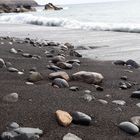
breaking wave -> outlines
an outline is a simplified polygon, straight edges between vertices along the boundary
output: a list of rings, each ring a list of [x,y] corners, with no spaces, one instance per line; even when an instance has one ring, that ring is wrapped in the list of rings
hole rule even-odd
[[[38,16],[30,14],[25,14],[26,13],[22,14],[1,14],[0,17],[0,23],[9,23],[16,24],[14,23],[21,24],[32,24],[42,26],[52,26],[68,28],[73,29],[93,30],[98,31],[110,31],[127,32],[136,33],[140,33],[140,24],[124,23],[107,23],[89,22],[81,22],[77,20],[73,20],[65,18],[51,18],[42,16]]]

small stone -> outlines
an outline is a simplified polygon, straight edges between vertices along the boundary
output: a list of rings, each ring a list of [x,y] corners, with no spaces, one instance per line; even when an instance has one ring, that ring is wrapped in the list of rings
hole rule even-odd
[[[26,82],[27,85],[34,85],[34,83],[30,82]]]
[[[126,132],[127,133],[134,135],[138,133],[139,133],[139,128],[137,126],[130,122],[123,122],[119,124],[119,128]]]
[[[54,65],[55,64],[51,64],[46,67],[50,70],[52,70],[56,72],[62,69],[60,68],[59,67]]]
[[[79,91],[79,88],[74,86],[73,86],[69,88],[71,91]]]
[[[71,124],[72,120],[72,119],[71,115],[67,112],[61,110],[57,110],[55,114],[56,114],[57,119],[60,125],[65,126],[69,126]]]
[[[70,52],[70,56],[81,57],[82,57],[82,55],[76,51],[75,50],[71,50]]]
[[[68,43],[63,44],[69,48],[67,49],[74,49],[74,45],[73,45],[69,43]]]
[[[63,140],[82,140],[82,139],[71,133],[66,134],[63,138]]]
[[[6,67],[12,67],[12,63],[10,62],[5,62]]]
[[[1,135],[1,139],[4,140],[15,140],[15,137],[19,135],[15,132],[13,131],[9,131],[7,132],[3,132]]]
[[[89,90],[85,90],[84,93],[90,94],[92,92]]]
[[[13,43],[11,42],[8,43],[11,45],[13,45]]]
[[[105,104],[109,104],[108,103],[107,101],[102,99],[98,99],[99,102],[105,105]]]
[[[80,60],[76,59],[72,59],[65,62],[72,64],[76,63],[80,64],[81,63]]]
[[[99,86],[100,85],[95,85],[96,90],[99,91],[103,91],[104,90],[103,87]]]
[[[9,102],[14,103],[12,102],[17,102],[18,101],[18,97],[19,97],[17,93],[13,93],[9,94],[3,97],[3,101]]]
[[[32,72],[28,79],[29,82],[37,82],[43,80],[43,79],[42,75],[38,72]]]
[[[28,58],[32,58],[32,55],[28,53],[23,53],[22,56]]]
[[[92,100],[96,98],[94,97],[93,96],[89,94],[85,94],[83,97],[84,100],[88,102],[92,101]]]
[[[126,104],[126,102],[122,100],[115,100],[111,102],[118,105],[122,105],[122,106]]]
[[[69,87],[69,84],[68,83],[65,79],[58,78],[54,79],[54,81],[52,82],[52,86],[56,85],[57,86],[60,88],[65,88]]]
[[[130,121],[134,124],[140,128],[140,116],[133,116],[135,117],[131,117]]]
[[[124,80],[126,81],[128,78],[127,76],[121,76],[122,77],[119,79]]]
[[[18,71],[19,76],[20,75],[23,75],[24,73],[20,71]]]
[[[84,113],[76,111],[77,112],[72,112],[71,115],[73,119],[72,123],[73,122],[75,124],[86,125],[90,125],[91,121],[92,121],[91,117]]]
[[[50,73],[49,76],[50,79],[61,78],[66,80],[67,81],[70,79],[68,74],[67,73],[63,71],[59,71],[59,72]]]
[[[140,103],[137,103],[136,106],[140,108]]]
[[[19,124],[15,123],[17,122],[13,122],[9,124],[8,127],[8,128],[13,130],[14,129],[19,128]]]
[[[1,68],[5,67],[5,63],[3,59],[1,57],[0,60],[0,68]]]
[[[10,66],[7,70],[10,72],[18,72],[18,69],[11,67]]]
[[[10,51],[10,53],[17,54],[18,53],[17,50],[16,50],[13,48],[11,48]]]
[[[131,98],[140,98],[140,91],[134,91],[131,96]]]

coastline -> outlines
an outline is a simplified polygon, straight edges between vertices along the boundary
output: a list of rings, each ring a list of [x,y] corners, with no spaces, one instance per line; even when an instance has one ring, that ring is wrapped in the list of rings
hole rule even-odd
[[[6,103],[1,100],[0,107],[0,112],[1,116],[0,123],[4,125],[0,125],[0,132],[2,133],[10,122],[16,121],[18,123],[22,126],[35,127],[41,128],[44,132],[40,140],[51,140],[62,139],[64,135],[68,133],[72,133],[76,135],[84,140],[90,140],[94,139],[99,140],[114,140],[118,139],[122,140],[127,139],[133,139],[138,140],[140,135],[132,136],[120,130],[117,125],[123,121],[130,120],[131,117],[139,114],[139,109],[136,105],[140,100],[130,98],[131,92],[139,88],[140,77],[138,77],[139,73],[139,69],[130,69],[134,72],[131,73],[129,68],[125,66],[117,66],[113,64],[109,61],[97,61],[84,58],[77,58],[81,61],[81,65],[70,70],[64,70],[70,75],[76,72],[81,70],[98,72],[103,74],[104,78],[103,83],[101,84],[105,91],[97,91],[93,85],[82,82],[73,81],[69,81],[70,86],[75,86],[79,87],[79,91],[74,92],[69,90],[69,88],[63,89],[55,88],[50,85],[51,81],[52,80],[48,80],[48,74],[52,72],[46,68],[51,58],[46,58],[44,52],[50,48],[46,47],[35,47],[28,43],[21,43],[13,42],[13,45],[8,43],[12,41],[8,38],[0,41],[5,43],[0,45],[0,54],[1,58],[3,58],[5,62],[11,62],[14,67],[20,70],[24,70],[24,75],[17,75],[17,73],[12,73],[8,72],[5,68],[0,69],[0,81],[1,92],[0,97],[1,99],[6,95],[13,92],[17,92],[19,95],[19,101],[15,103]],[[76,125],[72,124],[67,127],[63,127],[58,124],[55,118],[54,112],[59,109],[70,112],[73,111],[80,111],[94,117],[92,124],[89,126]],[[29,70],[35,66],[39,72],[43,75],[44,79],[41,81],[33,85],[26,85],[25,83],[29,73]],[[137,82],[137,85],[132,86],[132,88],[125,90],[120,90],[119,85],[120,81],[121,81],[120,77],[126,74],[130,82]],[[31,58],[25,58],[19,54],[13,54],[8,51],[13,47],[17,50],[19,49],[31,54],[35,54],[41,56],[41,59],[36,60]],[[85,90],[90,90],[95,99],[90,102],[84,101],[82,97],[85,95]],[[127,103],[124,106],[111,103],[114,100],[123,100]],[[106,100],[108,104],[99,103],[99,99]],[[76,58],[66,54],[66,59],[71,59]],[[107,95],[111,95],[108,98]]]
[[[140,39],[140,34],[138,33],[129,33],[121,32],[101,31],[92,31],[73,29],[69,29],[58,27],[50,27],[31,25],[10,24],[0,24],[0,36],[8,36],[21,38],[25,38],[27,37],[35,39],[44,39],[61,42],[69,42],[75,45],[76,46],[83,46],[89,48],[89,46],[94,48],[93,49],[85,50],[79,50],[80,53],[86,58],[90,58],[96,60],[114,60],[121,59],[125,60],[132,59],[139,62],[140,64],[140,58],[139,53],[140,47],[139,49],[140,42],[139,37]]]

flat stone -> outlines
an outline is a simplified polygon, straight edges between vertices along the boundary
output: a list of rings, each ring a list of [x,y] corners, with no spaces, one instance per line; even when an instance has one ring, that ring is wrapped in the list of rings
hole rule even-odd
[[[49,64],[51,65],[47,65],[47,68],[50,70],[52,70],[56,72],[61,70],[61,68],[57,66],[53,65],[55,64]]]
[[[37,82],[42,80],[43,79],[42,75],[38,72],[32,72],[29,77],[28,80],[30,82]]]
[[[122,106],[126,104],[127,103],[123,100],[115,100],[111,102],[118,105],[122,105]]]
[[[50,73],[49,76],[50,79],[61,78],[66,80],[67,81],[70,79],[68,74],[67,73],[63,71],[59,71],[59,72]]]
[[[99,102],[105,105],[105,104],[109,104],[108,103],[107,101],[102,99],[98,99]]]
[[[55,114],[56,114],[57,119],[60,125],[65,126],[69,126],[71,124],[72,120],[72,119],[71,115],[67,112],[61,110],[57,110]]]
[[[58,86],[60,88],[68,88],[69,86],[68,82],[64,79],[58,78],[57,78],[53,80],[52,85],[53,86]]]
[[[123,122],[119,124],[119,128],[126,132],[127,133],[134,135],[138,133],[139,133],[139,128],[137,126],[130,122]]]
[[[71,64],[64,62],[59,62],[58,61],[57,66],[63,69],[72,69],[72,64]]]
[[[13,122],[9,124],[8,127],[8,128],[14,130],[12,129],[16,129],[19,128],[19,124],[15,123],[17,122]]]
[[[16,132],[12,131],[6,131],[8,132],[3,132],[1,135],[1,140],[15,140],[15,137],[19,136],[18,135]]]
[[[7,70],[10,72],[18,72],[19,70],[13,67],[9,67]]]
[[[131,117],[130,121],[134,124],[140,128],[140,116],[135,116]]]
[[[12,102],[17,102],[18,101],[18,97],[19,97],[17,93],[13,93],[9,94],[3,97],[3,101],[9,102],[14,103]]]
[[[73,123],[75,124],[86,125],[90,125],[91,121],[92,121],[91,117],[84,113],[76,111],[77,112],[72,112],[71,115],[73,119]]]
[[[75,135],[71,133],[66,134],[63,138],[63,140],[82,140],[82,139]]]
[[[81,81],[91,84],[100,84],[104,78],[102,75],[102,74],[94,72],[81,71],[76,73],[75,72],[72,76],[72,79],[77,81]]]
[[[22,56],[28,58],[32,58],[32,55],[28,53],[23,53]]]

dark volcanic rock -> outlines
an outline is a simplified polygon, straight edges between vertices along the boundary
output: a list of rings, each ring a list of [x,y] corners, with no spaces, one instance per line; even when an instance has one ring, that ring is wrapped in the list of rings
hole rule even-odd
[[[134,68],[139,68],[139,64],[133,60],[129,59],[131,60],[127,60],[126,63],[126,65],[131,66]]]
[[[113,63],[116,65],[125,65],[127,63],[125,61],[121,60],[117,60]]]
[[[91,121],[92,121],[91,117],[84,113],[76,111],[77,112],[72,112],[71,115],[73,119],[73,123],[83,125],[90,125]]]
[[[52,4],[53,3],[49,3],[45,5],[45,10],[62,10],[63,8],[62,7],[58,7]]]

